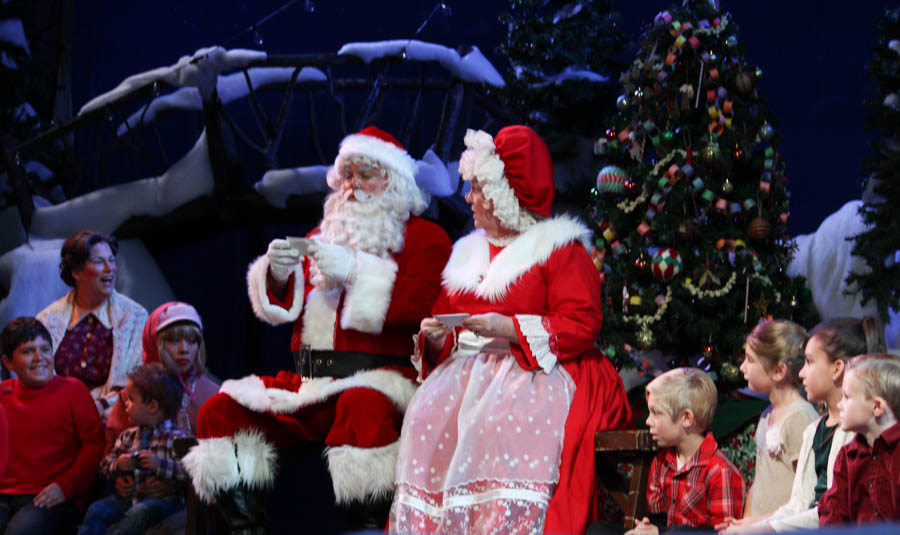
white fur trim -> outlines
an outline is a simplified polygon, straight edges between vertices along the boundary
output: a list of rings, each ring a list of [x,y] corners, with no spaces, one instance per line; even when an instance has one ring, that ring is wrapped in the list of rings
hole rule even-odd
[[[577,219],[567,216],[559,216],[536,223],[517,237],[490,262],[488,239],[482,230],[478,230],[457,241],[442,275],[443,284],[452,292],[470,292],[491,302],[498,302],[504,298],[510,285],[535,266],[547,260],[555,250],[574,241],[581,241],[590,235],[590,230]]]
[[[240,482],[240,475],[234,449],[234,441],[229,437],[222,438],[200,439],[196,445],[183,457],[182,462],[186,472],[190,475],[194,489],[200,499],[206,503],[213,503],[216,493],[236,487]]]
[[[399,440],[383,447],[367,448],[344,446],[328,448],[325,453],[333,484],[337,504],[347,504],[353,502],[375,501],[389,497],[393,489],[399,446]]]
[[[307,296],[306,308],[303,317],[302,342],[318,350],[330,350],[334,348],[335,327],[337,315],[337,309],[340,299],[341,289],[326,290],[315,288]]]
[[[404,150],[395,145],[372,136],[359,134],[351,134],[344,138],[339,148],[339,157],[343,157],[358,154],[369,156],[390,167],[402,174],[404,179],[414,184],[417,167],[414,159]]]
[[[277,305],[273,305],[269,300],[267,290],[267,276],[269,264],[267,256],[262,254],[250,266],[247,273],[247,280],[248,294],[253,312],[261,320],[272,325],[278,325],[294,321],[298,318],[303,306],[304,286],[304,276],[301,263],[294,268],[294,276],[295,276],[293,301],[290,309],[285,309]]]
[[[278,454],[276,448],[266,440],[263,433],[255,429],[245,430],[241,429],[235,432],[234,442],[237,446],[237,460],[240,471],[241,481],[252,489],[263,489],[273,486],[277,469],[277,458]]]
[[[558,360],[557,356],[551,350],[549,344],[550,335],[546,330],[543,325],[541,316],[535,315],[517,314],[516,318],[522,331],[525,336],[527,343],[531,352],[544,372],[548,374],[553,370]]]
[[[257,412],[291,413],[302,407],[320,402],[351,388],[362,387],[371,388],[387,396],[401,411],[405,411],[416,389],[416,385],[404,376],[392,370],[376,369],[361,371],[349,377],[339,379],[325,378],[317,378],[304,383],[297,393],[277,388],[266,388],[263,382],[256,376],[249,376],[242,379],[226,381],[220,390],[230,396],[241,405]]]
[[[266,387],[262,380],[256,375],[249,375],[239,379],[229,380],[224,381],[219,391],[226,394],[243,406],[257,412],[264,412],[268,410],[271,403],[270,397],[266,395]]]
[[[351,329],[370,334],[379,334],[383,327],[389,305],[398,267],[392,259],[383,259],[371,254],[359,251],[356,256],[355,273],[352,284],[347,287],[347,293],[341,316],[341,327],[346,330]]]

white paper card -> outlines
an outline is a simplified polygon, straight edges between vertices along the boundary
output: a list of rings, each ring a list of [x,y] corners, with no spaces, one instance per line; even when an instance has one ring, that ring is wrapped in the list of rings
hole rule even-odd
[[[468,313],[454,313],[452,314],[440,314],[433,316],[438,320],[445,326],[449,328],[457,327],[462,325],[462,320],[470,316]]]
[[[287,236],[286,239],[290,244],[292,248],[298,250],[301,256],[309,256],[311,253],[309,248],[312,243],[314,243],[314,240],[307,238],[292,236]]]

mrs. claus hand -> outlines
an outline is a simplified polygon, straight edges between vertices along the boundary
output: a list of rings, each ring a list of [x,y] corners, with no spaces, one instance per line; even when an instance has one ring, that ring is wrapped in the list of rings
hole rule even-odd
[[[442,322],[432,317],[427,318],[423,318],[420,324],[420,331],[427,338],[429,342],[437,343],[441,343],[444,339],[451,331]]]
[[[482,337],[499,338],[505,338],[509,340],[517,340],[517,335],[512,318],[495,312],[474,315],[464,319],[462,322],[463,327]]]

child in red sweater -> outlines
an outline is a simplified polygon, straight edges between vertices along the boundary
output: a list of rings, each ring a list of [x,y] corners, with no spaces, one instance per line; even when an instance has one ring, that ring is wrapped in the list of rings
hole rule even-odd
[[[858,524],[900,520],[900,425],[897,418],[900,414],[900,358],[887,354],[874,354],[857,357],[850,364],[842,386],[840,425],[843,430],[856,432],[856,437],[839,451],[834,467],[833,483],[819,502],[819,526],[852,523]]]
[[[0,334],[0,349],[3,365],[17,376],[0,383],[0,405],[6,411],[9,429],[9,457],[6,469],[0,477],[0,529],[5,535],[70,532],[77,523],[78,511],[74,503],[83,498],[97,473],[104,446],[102,425],[89,390],[79,380],[55,375],[50,333],[34,318],[21,317],[10,321]]]

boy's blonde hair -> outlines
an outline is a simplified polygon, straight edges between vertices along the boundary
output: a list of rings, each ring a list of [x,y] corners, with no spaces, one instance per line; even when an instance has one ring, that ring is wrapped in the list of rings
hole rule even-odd
[[[646,394],[653,393],[674,421],[686,408],[691,410],[700,432],[705,432],[711,425],[717,404],[718,394],[714,383],[707,373],[697,368],[684,367],[670,370],[658,376],[647,385]]]
[[[790,383],[799,391],[802,387],[798,374],[804,363],[804,347],[807,337],[807,330],[799,324],[786,320],[772,320],[758,324],[746,338],[746,344],[760,359],[767,372],[782,363],[786,366]]]
[[[867,398],[881,397],[885,399],[894,417],[900,417],[900,357],[886,353],[860,355],[851,360],[849,370],[853,371],[856,378],[862,386],[863,391]]]
[[[202,331],[195,323],[188,321],[179,321],[165,327],[157,333],[157,340],[159,355],[168,354],[164,347],[164,342],[166,337],[183,338],[198,343],[198,350],[194,365],[194,371],[197,376],[205,374],[208,369],[206,365],[206,353],[205,344]]]

